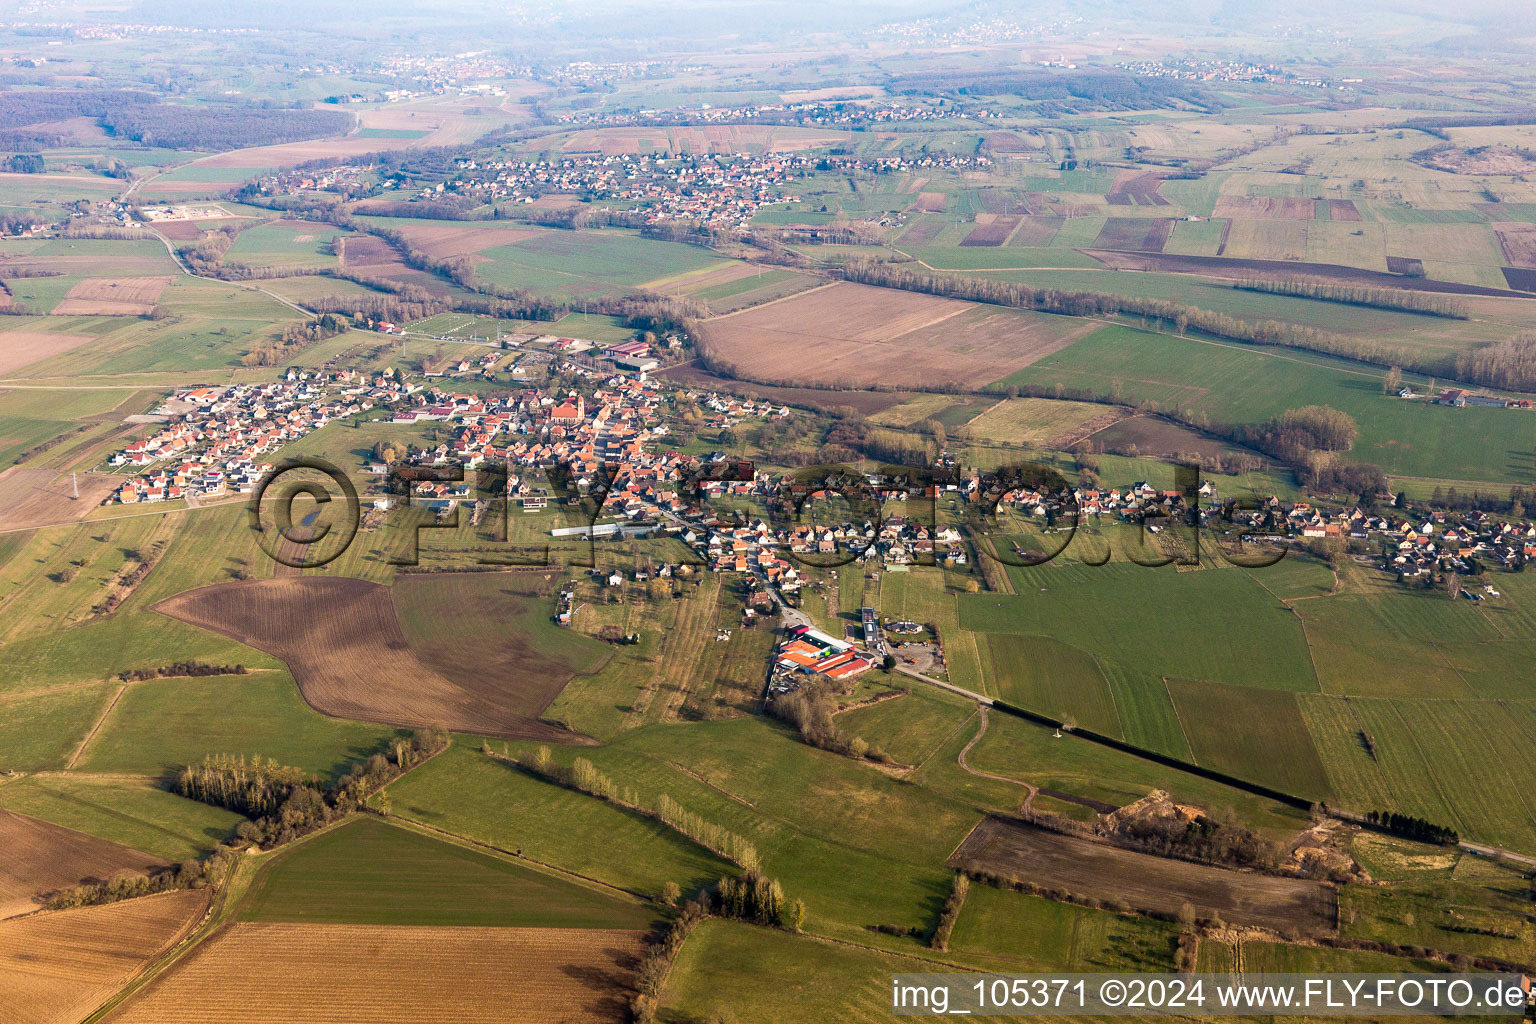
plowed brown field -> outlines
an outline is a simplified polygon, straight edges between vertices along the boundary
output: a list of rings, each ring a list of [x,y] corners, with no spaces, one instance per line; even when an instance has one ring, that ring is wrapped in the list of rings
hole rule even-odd
[[[446,282],[431,274],[407,266],[389,243],[375,236],[362,234],[338,238],[341,262],[345,268],[365,276],[386,278],[420,286],[437,293],[447,293]]]
[[[435,259],[441,260],[474,253],[524,240],[546,232],[537,229],[491,226],[423,223],[403,225],[395,229],[405,235],[412,247]]]
[[[396,618],[389,588],[355,579],[284,576],[280,578],[213,585],[181,594],[156,604],[156,611],[252,645],[286,662],[307,702],[318,711],[338,717],[412,727],[433,725],[512,738],[536,738],[567,742],[580,740],[579,736],[527,716],[527,698],[517,690],[518,679],[485,674],[455,682],[432,670],[414,654]]]
[[[949,383],[973,387],[999,380],[1101,326],[1093,322],[1041,315],[910,292],[843,282],[705,322],[700,329],[703,346],[710,356],[732,364],[738,378],[776,384],[814,384],[865,387],[875,384],[909,387]]]
[[[169,864],[161,858],[20,814],[0,810],[0,919],[17,916],[40,909],[47,894],[86,881],[104,881],[121,872],[143,873]]]
[[[590,1024],[627,1020],[627,1000],[645,933],[583,929],[527,929],[235,923],[132,998],[107,1019],[115,1024],[206,1024],[213,1021],[239,1021],[243,1024],[336,1024],[365,1021],[369,1024],[505,1024]]]
[[[0,373],[8,373],[49,357],[68,351],[95,339],[87,335],[41,333],[37,332],[0,332]]]
[[[181,939],[201,917],[207,905],[209,892],[184,890],[99,906],[52,912],[0,922],[0,1020],[8,1024],[74,1024],[102,1004],[152,958]]]
[[[91,278],[75,284],[52,312],[56,315],[144,315],[149,313],[170,281],[169,277],[157,277],[131,278]]]
[[[1229,922],[1281,930],[1294,929],[1308,936],[1333,932],[1337,915],[1337,892],[1321,882],[1237,871],[1159,857],[996,818],[989,818],[980,823],[949,859],[952,867],[984,870],[1102,899],[1123,899],[1137,909],[1173,914],[1186,902],[1202,913],[1217,912]]]
[[[0,473],[0,530],[32,528],[78,521],[94,509],[122,481],[102,474],[84,472],[77,477],[80,497],[75,500],[72,480],[49,469],[31,469],[17,466]]]

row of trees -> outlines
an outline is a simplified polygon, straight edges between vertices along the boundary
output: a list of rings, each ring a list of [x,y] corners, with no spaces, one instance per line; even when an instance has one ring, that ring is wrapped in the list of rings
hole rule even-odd
[[[663,822],[703,846],[714,851],[746,870],[753,871],[759,867],[760,859],[755,846],[744,838],[689,811],[666,793],[657,800],[656,814]]]
[[[1367,822],[1384,830],[1411,840],[1437,845],[1456,846],[1460,840],[1456,830],[1433,823],[1425,819],[1395,812],[1373,810],[1364,816]]]
[[[777,927],[789,923],[793,907],[787,903],[780,883],[753,869],[740,876],[726,876],[721,879],[717,888],[718,912],[723,916],[771,927]],[[798,919],[792,926],[798,931],[800,924]],[[803,908],[798,915],[803,921]]]
[[[787,900],[778,881],[752,869],[741,875],[721,877],[713,894],[705,890],[684,904],[674,921],[655,935],[642,959],[638,972],[637,993],[631,1000],[631,1021],[635,1024],[654,1024],[660,996],[668,975],[688,935],[712,913],[768,927],[784,927],[800,932],[805,919],[806,907],[801,899]],[[670,882],[667,889],[675,891],[677,886]]]
[[[107,134],[149,146],[183,150],[222,151],[314,139],[341,134],[353,127],[352,115],[339,111],[308,108],[271,108],[253,104],[210,104],[196,107],[165,103],[135,104],[108,108],[98,119]]]
[[[30,174],[39,174],[44,172],[45,168],[44,158],[39,153],[20,153],[0,159],[0,168],[9,173]]]
[[[1426,374],[1453,374],[1456,379],[1485,386],[1536,391],[1536,333],[1526,332],[1462,353],[1452,361],[1439,355],[1410,353],[1373,340],[1275,320],[1255,321],[1166,300],[1033,288],[1022,284],[918,270],[871,259],[854,259],[844,267],[844,278],[861,283],[1075,316],[1136,315],[1165,323],[1181,334],[1191,330],[1239,342],[1302,349],[1390,368],[1399,380],[1403,368]],[[1362,305],[1371,305],[1455,318],[1466,318],[1465,303],[1445,296],[1299,280],[1282,282],[1241,282],[1238,287]]]
[[[968,895],[970,879],[964,872],[957,872],[954,877],[951,891],[942,907],[938,921],[929,943],[931,948],[941,951],[947,950],[950,937]]]
[[[1405,363],[1403,351],[1365,337],[1349,336],[1279,320],[1253,321],[1168,300],[1097,293],[1040,289],[1017,283],[923,271],[870,259],[853,259],[844,267],[844,278],[861,283],[1073,316],[1104,316],[1122,314],[1142,317],[1169,325],[1181,335],[1190,330],[1243,343],[1302,349],[1384,366],[1402,363],[1424,373],[1446,373],[1450,368],[1444,360],[1425,355],[1415,356]]]
[[[1439,317],[1464,320],[1470,316],[1466,302],[1445,294],[1335,282],[1314,278],[1284,278],[1280,279],[1243,279],[1232,285],[1237,289],[1366,307],[1410,312]]]
[[[700,898],[686,902],[677,917],[654,937],[642,958],[637,974],[637,992],[630,1002],[630,1018],[633,1024],[654,1024],[661,992],[672,967],[685,941],[697,925],[709,916],[708,895],[701,892]]]
[[[179,795],[201,802],[229,809],[253,818],[261,817],[273,812],[297,789],[315,783],[300,769],[282,765],[272,759],[256,757],[248,761],[244,755],[219,754],[206,756],[201,764],[185,766],[177,776],[174,788]]]
[[[1120,825],[1116,838],[1123,844],[1160,856],[1266,871],[1276,871],[1283,860],[1283,847],[1240,825],[1228,814],[1223,821],[1202,814],[1190,823],[1180,819],[1148,816],[1130,818]]]
[[[291,322],[284,327],[277,338],[268,338],[241,356],[242,366],[274,366],[284,362],[291,356],[314,343],[337,335],[347,330],[349,325],[346,319],[334,314],[326,313],[312,320]]]
[[[140,896],[183,889],[198,889],[219,882],[226,875],[232,855],[222,848],[204,861],[187,860],[175,867],[167,868],[145,875],[120,875],[101,883],[85,883],[54,892],[45,906],[51,911],[111,903]]]
[[[245,675],[250,671],[242,664],[217,665],[193,661],[181,661],[166,665],[150,668],[128,670],[120,673],[118,678],[124,682],[131,682],[162,678],[195,678],[225,675]]]
[[[1357,423],[1347,414],[1327,406],[1310,405],[1288,410],[1257,428],[1254,438],[1261,446],[1273,448],[1285,458],[1285,452],[1308,451],[1338,452],[1351,450],[1359,434]]]
[[[1456,373],[1459,378],[1494,387],[1528,391],[1536,390],[1536,332],[1520,332],[1512,337],[1462,353],[1456,359]]]
[[[189,798],[234,810],[252,819],[237,826],[237,837],[270,849],[356,811],[368,796],[412,766],[446,747],[450,739],[444,729],[417,729],[409,738],[396,738],[387,754],[376,754],[351,769],[328,788],[322,788],[318,780],[296,768],[281,765],[270,759],[255,758],[248,762],[243,756],[209,755],[202,764],[185,767],[175,780],[175,792]]]
[[[548,746],[539,746],[530,760],[516,762],[521,766],[544,778],[654,819],[670,827],[699,845],[749,871],[756,870],[760,858],[754,845],[736,833],[708,821],[688,810],[667,794],[660,795],[654,808],[647,806],[637,791],[629,787],[621,787],[609,776],[600,771],[588,758],[578,757],[568,767],[554,760]]]

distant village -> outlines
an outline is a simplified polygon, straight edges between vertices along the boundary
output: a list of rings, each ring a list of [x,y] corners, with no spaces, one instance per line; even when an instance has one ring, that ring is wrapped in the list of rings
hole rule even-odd
[[[411,201],[472,200],[475,205],[530,204],[547,195],[569,195],[621,209],[643,209],[648,223],[695,222],[716,227],[745,227],[763,208],[801,200],[793,184],[817,172],[906,173],[925,169],[976,170],[992,164],[988,157],[929,154],[919,157],[808,157],[794,154],[754,155],[736,154],[662,155],[639,154],[574,156],[558,160],[479,160],[465,156],[454,160],[454,171],[443,181],[414,190]],[[256,184],[264,192],[352,187],[357,185],[355,168],[268,176]]]
[[[1263,64],[1240,59],[1202,59],[1162,60],[1148,59],[1116,63],[1116,67],[1141,76],[1200,82],[1268,83],[1321,88],[1329,87],[1329,82],[1319,77],[1300,76],[1272,64]],[[1338,88],[1362,82],[1358,77],[1339,80]]]
[[[931,122],[986,115],[983,111],[951,102],[921,104],[899,103],[853,96],[843,100],[826,100],[789,103],[716,106],[707,104],[663,110],[614,111],[574,110],[559,115],[561,124],[583,127],[660,127],[708,124],[768,124],[805,127],[841,127],[912,122]]]

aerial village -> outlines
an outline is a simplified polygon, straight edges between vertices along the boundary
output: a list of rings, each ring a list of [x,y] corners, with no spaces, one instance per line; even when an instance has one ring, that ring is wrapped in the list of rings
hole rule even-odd
[[[559,513],[550,535],[597,540],[667,535],[695,552],[695,565],[648,565],[659,578],[702,570],[743,575],[751,607],[785,613],[769,690],[786,693],[812,677],[843,683],[872,667],[885,652],[876,615],[869,611],[863,650],[855,642],[819,632],[798,612],[802,588],[824,586],[826,570],[897,572],[934,564],[963,570],[976,555],[957,523],[984,501],[990,514],[1025,520],[1048,532],[1091,519],[1143,523],[1152,534],[1180,522],[1303,548],[1320,557],[1352,556],[1375,565],[1407,585],[1431,586],[1481,577],[1489,569],[1519,570],[1536,552],[1536,526],[1472,510],[1462,513],[1394,508],[1332,507],[1271,497],[1239,510],[1227,505],[1209,480],[1198,488],[1198,499],[1141,481],[1127,488],[1009,488],[996,497],[997,482],[959,471],[921,487],[875,474],[862,477],[878,500],[870,516],[838,523],[834,492],[802,488],[791,510],[784,501],[793,482],[790,475],[739,461],[733,454],[683,455],[674,446],[667,415],[680,399],[699,409],[706,429],[720,430],[795,413],[785,406],[649,379],[645,375],[560,361],[553,368],[580,386],[527,386],[497,397],[459,391],[390,368],[373,374],[291,368],[278,381],[178,389],[157,409],[158,429],[111,456],[112,465],[137,471],[106,499],[109,504],[212,500],[252,493],[286,446],[336,421],[363,416],[406,426],[442,425],[391,456],[399,466],[475,468],[504,465],[508,513]],[[446,516],[462,505],[484,514],[486,499],[463,480],[426,479],[412,481],[408,501]],[[386,481],[398,466],[377,458],[363,466],[365,499],[383,513],[407,499]],[[642,576],[594,569],[592,585],[622,589]],[[1479,602],[1500,594],[1482,578],[1477,587],[1449,584],[1452,594]],[[933,516],[885,514],[886,508],[930,501]],[[570,625],[573,587],[566,587],[554,615]],[[552,487],[551,467],[565,469],[562,487]]]

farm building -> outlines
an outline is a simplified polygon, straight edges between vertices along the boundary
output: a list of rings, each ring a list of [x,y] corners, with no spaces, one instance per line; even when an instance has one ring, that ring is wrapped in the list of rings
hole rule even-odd
[[[776,666],[792,673],[825,675],[835,680],[849,678],[873,667],[869,661],[854,653],[852,645],[811,628],[799,626],[789,629],[776,657]]]

